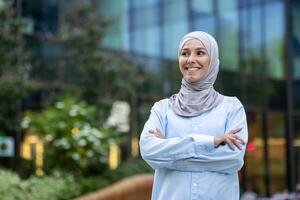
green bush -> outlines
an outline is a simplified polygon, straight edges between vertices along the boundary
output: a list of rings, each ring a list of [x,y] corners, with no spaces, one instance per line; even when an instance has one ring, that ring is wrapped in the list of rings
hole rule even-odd
[[[72,175],[64,175],[57,173],[51,176],[37,177],[33,177],[26,180],[21,180],[18,175],[8,170],[0,169],[0,194],[1,200],[41,200],[41,199],[45,200],[49,199],[58,200],[67,200],[80,195],[79,186]]]
[[[114,129],[100,128],[95,121],[95,116],[96,108],[82,101],[78,102],[73,99],[69,98],[62,101],[56,102],[54,106],[46,108],[41,112],[26,112],[22,123],[22,127],[25,131],[37,134],[44,140],[45,148],[45,169],[47,173],[54,169],[59,169],[73,172],[79,174],[88,174],[95,171],[98,173],[106,168],[107,156],[109,147],[109,143],[120,143],[126,134],[122,134]]]
[[[28,200],[36,200],[47,199],[68,200],[79,195],[80,195],[79,185],[76,182],[73,176],[71,175],[65,175],[63,176],[59,174],[57,174],[52,176],[38,177],[33,177],[23,182],[27,195],[23,195],[26,196]]]
[[[104,173],[96,176],[86,177],[84,176],[76,177],[70,174],[57,171],[50,176],[37,177],[35,176],[25,180],[21,180],[18,175],[8,170],[0,169],[0,194],[1,200],[64,200],[71,199],[103,188],[121,179],[132,175],[149,172],[153,171],[147,166],[143,160],[135,159],[123,164],[115,170],[107,171]]]
[[[22,195],[24,192],[24,185],[22,184],[20,179],[19,176],[12,172],[5,170],[0,170],[0,195],[1,199],[6,200],[21,200]]]
[[[17,15],[14,11],[14,0],[1,0],[0,17],[0,22],[1,26],[0,31],[0,100],[0,105],[1,109],[0,116],[0,130],[8,134],[18,130],[20,127],[15,125],[20,123],[21,119],[22,100],[26,95],[27,87],[26,78],[30,70],[29,64],[27,61],[27,53],[24,47],[25,41],[23,35],[24,31],[22,29],[24,26],[25,21],[20,17],[14,17]]]

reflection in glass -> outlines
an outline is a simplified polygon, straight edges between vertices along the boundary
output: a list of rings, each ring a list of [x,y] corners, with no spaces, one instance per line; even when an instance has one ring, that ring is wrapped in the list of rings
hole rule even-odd
[[[110,33],[106,35],[101,42],[102,45],[106,47],[117,49],[118,49],[122,48],[122,44],[120,26],[120,21],[116,21],[107,29],[107,33]]]
[[[54,33],[58,30],[59,26],[59,17],[58,19],[59,13],[59,2],[58,0],[46,1],[39,1],[35,0],[35,1],[31,0],[31,1],[27,0],[27,1],[23,0],[22,2],[21,0],[22,6],[21,5],[22,12],[22,16],[28,18],[29,18],[33,21],[34,25],[34,31],[37,32],[47,32]],[[14,2],[16,1],[11,1]]]
[[[196,30],[200,30],[208,33],[215,37],[215,31],[216,17],[214,16],[206,16],[204,17],[197,17],[193,22],[193,29]]]
[[[267,57],[268,75],[272,78],[279,79],[283,79],[284,77],[284,67],[283,54],[284,24],[284,7],[283,2],[274,2],[266,5],[266,20],[266,43]]]
[[[294,159],[296,171],[296,175],[295,179],[296,181],[300,181],[300,149],[300,114],[297,114],[295,117],[294,122],[295,128],[295,132],[293,144],[294,155],[295,159]]]
[[[144,1],[138,0],[118,0],[121,1],[129,1],[131,3],[131,7],[135,8],[136,9],[140,9],[144,7],[153,6],[157,5],[159,2],[159,0],[142,0]]]
[[[215,34],[216,30],[216,17],[215,13],[213,9],[213,0],[204,0],[204,2],[202,2],[206,4],[199,4],[199,1],[196,0],[192,0],[191,2],[191,6],[192,18],[191,25],[193,30],[197,30],[204,31],[210,34],[216,38],[217,38]]]
[[[129,39],[125,40],[123,39],[125,34],[127,34],[127,29],[124,29],[124,26],[128,26],[127,22],[128,18],[127,12],[123,12],[127,9],[127,6],[126,1],[123,2],[119,0],[103,0],[99,6],[99,10],[102,15],[111,20],[109,25],[105,31],[106,34],[104,36],[101,42],[101,46],[102,45],[105,47],[116,49],[124,49],[124,50],[128,49],[128,43],[125,42]]]
[[[133,52],[139,54],[143,54],[143,45],[140,44],[143,44],[143,40],[144,30],[142,29],[136,29],[131,33],[133,37],[132,37],[133,39],[132,44],[132,48],[131,48]]]
[[[263,21],[261,13],[262,13],[262,7],[258,5],[254,5],[248,10],[249,12],[249,22],[250,34],[248,34],[248,39],[244,44],[249,48],[248,63],[249,61],[247,71],[251,73],[252,74],[260,74],[260,76],[263,72],[263,68],[264,68],[262,60],[263,60],[262,49],[262,21]]]
[[[133,38],[132,45],[132,51],[140,55],[150,56],[159,57],[161,52],[159,47],[160,43],[159,38],[159,27],[155,26],[151,26],[149,27],[137,29],[132,32],[133,35],[132,40]],[[144,39],[147,38],[147,40]]]
[[[293,90],[294,104],[294,108],[298,110],[300,109],[300,25],[299,21],[300,17],[300,1],[294,0],[293,0],[291,8],[292,12],[292,28],[291,33],[292,37],[291,40],[290,45],[292,48],[292,59],[293,59],[291,63],[293,64],[293,85],[294,89]]]
[[[159,42],[159,27],[155,26],[151,26],[144,29],[145,33],[144,38],[147,38],[147,40],[143,40],[145,41],[141,44],[139,45],[143,46],[145,54],[148,56],[150,56],[159,57],[161,52],[160,49]]]
[[[268,115],[268,134],[269,132],[268,143],[269,162],[270,170],[269,168],[270,178],[270,188],[271,194],[282,191],[286,189],[286,151],[285,147],[286,143],[285,135],[285,120],[283,114],[278,112],[269,112]]]
[[[245,158],[246,178],[245,176],[246,182],[246,187],[247,191],[252,191],[260,195],[265,195],[266,190],[265,181],[264,183],[265,171],[264,146],[264,143],[262,129],[262,118],[261,114],[253,112],[247,112],[248,132],[248,136],[249,134],[247,149]]]
[[[132,11],[130,14],[132,15],[132,27],[136,27],[147,26],[152,25],[152,26],[157,24],[159,20],[158,7],[146,7],[144,8]]]
[[[163,19],[164,23],[168,23],[175,22],[179,20],[183,20],[183,19],[187,20],[187,1],[183,0],[178,0],[176,1],[169,1],[169,2],[164,4],[163,9]]]
[[[179,21],[175,23],[169,23],[164,25],[163,28],[163,40],[162,38],[163,46],[163,57],[173,59],[177,59],[178,47],[180,40],[187,32],[188,30],[188,25],[186,20],[182,21]]]
[[[202,0],[200,5],[199,0],[192,0],[191,2],[191,6],[194,13],[201,14],[213,14],[213,0]]]
[[[236,0],[229,0],[225,1],[219,1],[218,4],[219,20],[220,30],[219,38],[220,60],[222,61],[221,66],[224,69],[232,71],[237,71],[238,67],[238,22],[237,5]]]

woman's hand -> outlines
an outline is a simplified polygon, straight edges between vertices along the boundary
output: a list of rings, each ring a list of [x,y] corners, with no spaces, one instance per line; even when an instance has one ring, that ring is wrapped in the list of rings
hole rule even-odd
[[[237,128],[232,130],[228,133],[215,137],[214,142],[214,144],[215,148],[216,148],[223,143],[227,144],[231,150],[235,150],[235,146],[236,147],[240,150],[242,150],[242,149],[240,145],[241,144],[245,145],[245,141],[240,137],[235,133],[237,133],[243,129],[241,128]]]
[[[156,128],[156,130],[150,130],[149,133],[154,135],[155,136],[159,138],[164,139],[164,136],[160,130],[161,129]]]

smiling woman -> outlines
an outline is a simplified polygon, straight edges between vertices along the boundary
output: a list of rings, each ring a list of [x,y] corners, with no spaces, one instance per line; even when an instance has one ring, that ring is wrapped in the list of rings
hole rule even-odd
[[[178,55],[179,67],[183,77],[180,91],[169,98],[156,102],[152,108],[149,118],[145,125],[140,138],[140,144],[141,154],[145,161],[155,170],[154,183],[152,193],[152,200],[212,199],[239,200],[239,186],[237,173],[243,165],[243,161],[248,134],[245,111],[240,101],[235,97],[224,96],[217,92],[213,86],[219,70],[219,59],[218,46],[214,38],[205,32],[197,31],[185,35],[180,42]]]
[[[205,74],[207,74],[210,58],[206,49],[202,43],[202,42],[196,39],[191,39],[187,41],[184,44],[179,56],[179,64],[181,72],[186,81],[187,80],[193,82],[199,81]]]

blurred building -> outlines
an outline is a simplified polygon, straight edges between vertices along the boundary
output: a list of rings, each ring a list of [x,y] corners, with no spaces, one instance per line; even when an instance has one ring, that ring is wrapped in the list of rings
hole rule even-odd
[[[247,112],[249,133],[249,141],[244,166],[240,174],[242,190],[253,190],[262,195],[270,195],[285,189],[293,190],[296,182],[300,182],[300,22],[300,2],[295,0],[159,0],[105,0],[97,1],[85,1],[93,2],[105,18],[110,19],[110,26],[102,43],[102,47],[127,54],[151,70],[156,71],[161,82],[158,94],[163,98],[177,91],[180,85],[180,74],[177,68],[177,51],[180,38],[189,31],[200,30],[208,32],[217,39],[220,51],[220,73],[215,87],[224,94],[231,96],[237,96],[244,104]],[[72,0],[17,0],[16,3],[19,14],[32,20],[32,31],[34,36],[30,40],[32,47],[36,49],[36,54],[50,60],[53,52],[57,51],[56,47],[46,46],[38,39],[41,33],[55,34],[59,30],[59,26],[64,14],[64,9]],[[173,75],[172,71],[176,71],[177,75]],[[147,99],[152,103],[156,96],[151,100]],[[143,124],[144,117],[139,124]]]

